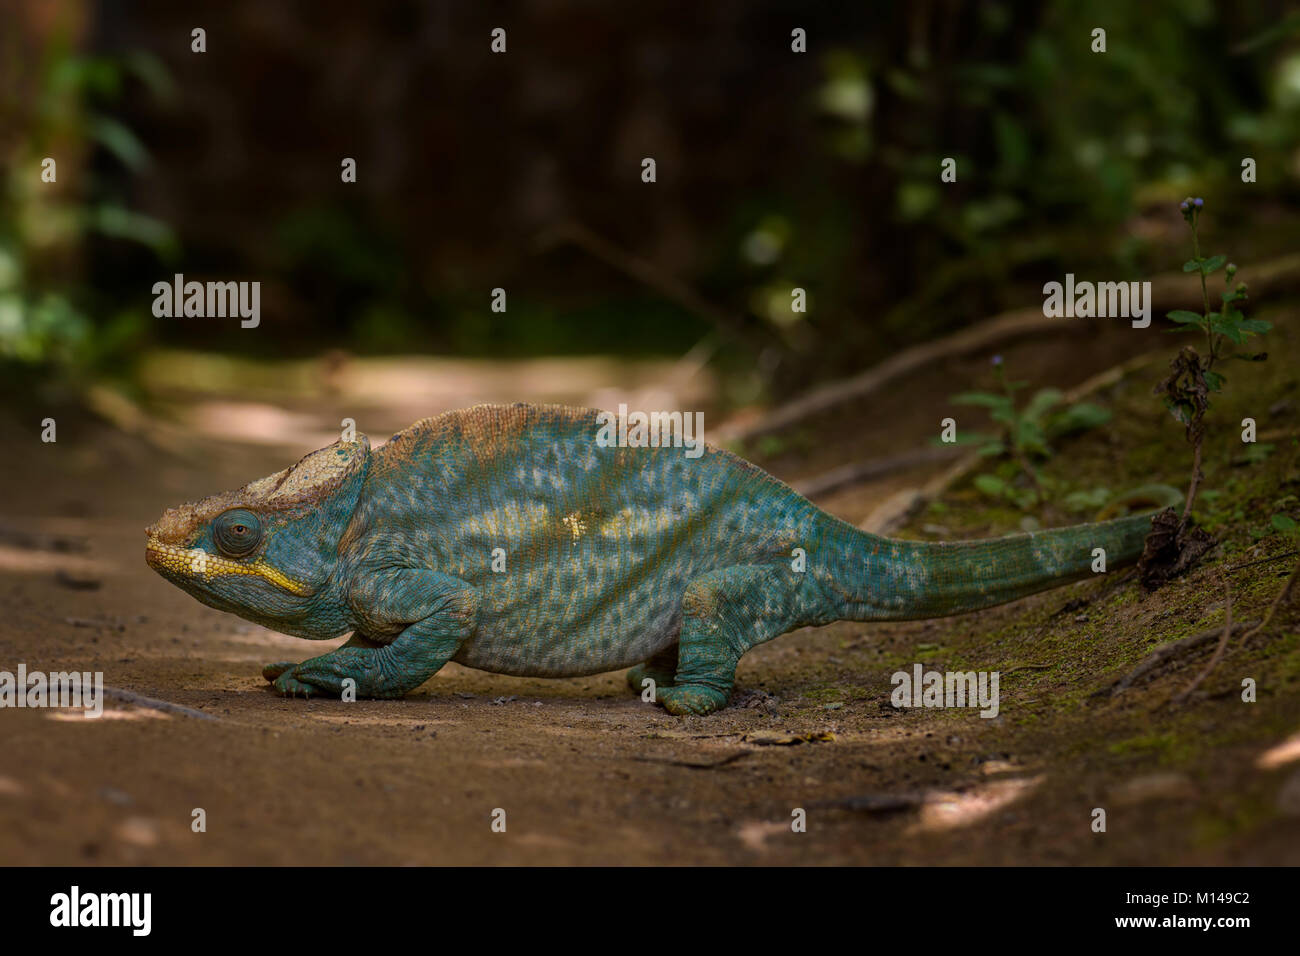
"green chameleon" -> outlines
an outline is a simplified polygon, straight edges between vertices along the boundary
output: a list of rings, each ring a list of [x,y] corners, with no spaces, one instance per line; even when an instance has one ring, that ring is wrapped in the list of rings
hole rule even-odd
[[[679,447],[607,447],[596,410],[520,405],[471,407],[418,422],[373,452],[364,436],[307,454],[297,465],[233,491],[170,509],[147,532],[146,560],[157,572],[204,603],[296,637],[327,639],[353,632],[344,646],[300,663],[269,664],[262,672],[283,694],[343,693],[347,682],[358,697],[394,698],[416,689],[449,661],[497,673],[550,677],[586,675],[630,666],[629,683],[636,691],[653,686],[655,699],[673,714],[707,714],[727,704],[738,660],[747,650],[793,629],[840,620],[871,621],[937,617],[996,605],[1090,574],[1099,547],[1112,567],[1137,558],[1150,524],[1148,515],[970,543],[913,542],[873,536],[829,515],[759,468],[711,445],[693,459]]]

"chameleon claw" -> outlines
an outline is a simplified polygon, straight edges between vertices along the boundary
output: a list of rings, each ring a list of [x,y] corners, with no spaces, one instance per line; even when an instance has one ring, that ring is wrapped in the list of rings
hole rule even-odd
[[[310,699],[313,691],[319,690],[314,685],[297,679],[293,676],[291,671],[287,671],[276,678],[273,683],[275,688],[281,692],[282,696],[296,698],[300,692],[305,699]]]
[[[264,665],[261,672],[263,677],[269,682],[274,683],[281,675],[292,671],[296,666],[296,662],[278,662]]]

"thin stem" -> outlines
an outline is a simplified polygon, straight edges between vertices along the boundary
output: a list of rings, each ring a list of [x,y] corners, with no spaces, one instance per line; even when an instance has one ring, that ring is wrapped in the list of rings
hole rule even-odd
[[[1215,339],[1210,327],[1210,305],[1205,271],[1199,248],[1199,210],[1193,210],[1190,222],[1192,232],[1194,256],[1198,264],[1202,289],[1205,325],[1209,354],[1201,370],[1201,374],[1210,370],[1216,358]],[[1202,446],[1204,434],[1198,415],[1193,424],[1194,432],[1194,457],[1191,477],[1184,509],[1180,524],[1180,535],[1189,525],[1195,500],[1202,477]]]
[[[1199,249],[1198,227],[1199,223],[1199,211],[1194,211],[1191,220],[1194,256],[1197,261],[1203,297],[1203,313],[1206,324],[1207,346],[1209,354],[1205,368],[1206,372],[1211,369],[1217,356],[1215,339],[1210,326],[1210,304],[1204,266]]]
[[[1300,576],[1300,563],[1293,570],[1287,579],[1283,587],[1275,597],[1263,619],[1245,635],[1246,639],[1252,637],[1257,633],[1263,630],[1268,626],[1278,609],[1289,602],[1297,581]]]
[[[1190,520],[1193,505],[1203,476],[1201,467],[1203,431],[1198,428],[1194,441],[1194,458],[1191,478],[1184,510],[1180,525],[1180,531],[1185,530]]]

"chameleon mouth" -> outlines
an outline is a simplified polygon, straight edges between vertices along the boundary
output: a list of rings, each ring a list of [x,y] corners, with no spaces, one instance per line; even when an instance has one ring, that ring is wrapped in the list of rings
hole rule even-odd
[[[260,557],[248,563],[233,561],[197,548],[182,548],[167,544],[153,537],[148,537],[145,551],[146,563],[160,573],[183,579],[193,579],[209,581],[218,576],[238,575],[259,577],[295,595],[308,595],[312,592],[308,586],[289,577],[273,567]]]

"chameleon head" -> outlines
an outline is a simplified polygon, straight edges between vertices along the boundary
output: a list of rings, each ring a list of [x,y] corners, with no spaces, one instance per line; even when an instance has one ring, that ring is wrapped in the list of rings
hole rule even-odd
[[[332,606],[329,584],[338,561],[340,541],[354,511],[368,467],[370,453],[368,440],[360,435],[354,442],[339,442],[308,455],[296,465],[231,492],[218,494],[168,510],[146,532],[146,561],[155,571],[205,604],[287,632],[312,637],[333,636],[345,629],[339,624],[339,608]]]

